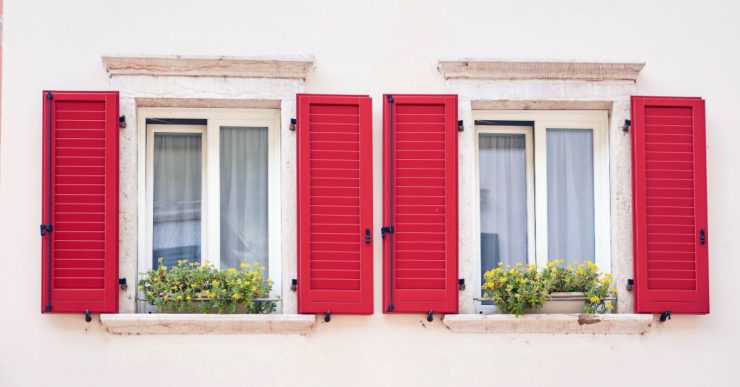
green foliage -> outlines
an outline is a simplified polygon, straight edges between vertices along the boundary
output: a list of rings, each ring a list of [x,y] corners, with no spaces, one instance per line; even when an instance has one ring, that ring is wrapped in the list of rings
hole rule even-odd
[[[520,263],[513,267],[509,265],[504,266],[501,262],[498,267],[484,273],[485,282],[482,287],[484,291],[484,298],[492,300],[503,312],[521,315],[527,310],[541,308],[545,302],[549,293],[549,284],[537,270],[537,266],[533,264],[525,267]]]
[[[611,287],[611,274],[601,272],[596,264],[589,261],[577,265],[573,264],[563,267],[563,260],[548,262],[546,267],[540,270],[534,264],[526,266],[519,264],[514,266],[502,264],[484,274],[484,283],[482,287],[485,299],[491,300],[502,312],[520,315],[529,310],[536,310],[542,307],[547,300],[550,293],[557,292],[583,292],[587,299],[582,310],[586,313],[603,313],[614,308],[608,297],[617,291]]]
[[[156,306],[158,311],[165,312],[234,313],[240,312],[249,313],[272,313],[277,305],[272,301],[261,301],[256,299],[268,297],[272,286],[271,280],[265,280],[263,275],[265,268],[258,265],[241,264],[239,269],[219,270],[207,262],[203,265],[196,263],[190,263],[186,260],[180,260],[177,265],[169,268],[162,264],[162,258],[158,268],[144,273],[138,285],[146,300]]]

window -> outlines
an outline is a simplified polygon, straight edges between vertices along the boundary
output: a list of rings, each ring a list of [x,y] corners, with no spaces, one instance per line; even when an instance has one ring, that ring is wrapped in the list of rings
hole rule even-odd
[[[475,116],[477,163],[477,212],[476,226],[480,237],[476,239],[481,258],[477,261],[476,279],[481,282],[484,273],[502,262],[506,264],[544,264],[549,261],[561,259],[567,262],[593,261],[606,271],[610,271],[609,226],[609,184],[607,124],[608,115],[607,111],[476,111]]]
[[[146,127],[146,147],[145,151],[146,183],[145,249],[140,252],[140,271],[157,268],[160,258],[166,266],[176,265],[179,259],[202,263],[206,261],[220,268],[238,268],[241,263],[257,263],[266,268],[268,277],[273,281],[273,296],[280,293],[280,212],[279,111],[264,109],[159,109],[141,108],[140,113]]]

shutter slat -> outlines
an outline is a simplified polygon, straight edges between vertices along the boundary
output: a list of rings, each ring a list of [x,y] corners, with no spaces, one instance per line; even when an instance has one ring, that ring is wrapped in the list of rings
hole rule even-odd
[[[395,231],[384,239],[384,312],[458,313],[457,282],[458,269],[457,210],[457,95],[393,95],[393,103],[385,96],[384,105],[384,225],[392,225]]]
[[[56,313],[109,313],[118,311],[118,140],[118,92],[73,92],[44,92],[44,129],[43,224],[52,224],[53,230],[42,238],[42,311]]]
[[[297,95],[298,125],[297,132],[298,174],[298,309],[300,313],[372,314],[372,245],[364,241],[364,229],[372,230],[371,99],[364,96]]]
[[[705,130],[704,100],[697,98],[632,97],[633,190],[635,299],[635,311],[645,313],[660,313],[669,310],[673,313],[709,313],[708,278],[708,248],[706,192]],[[700,243],[700,233],[705,232],[706,243]]]

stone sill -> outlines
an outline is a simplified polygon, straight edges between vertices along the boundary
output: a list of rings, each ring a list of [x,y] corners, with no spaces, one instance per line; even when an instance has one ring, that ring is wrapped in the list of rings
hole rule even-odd
[[[223,315],[213,314],[100,314],[101,323],[109,333],[116,334],[306,334],[310,331],[316,320],[316,315],[278,314],[227,314]]]
[[[518,316],[506,314],[479,315],[475,314],[444,315],[443,322],[452,332],[461,333],[489,333],[512,334],[645,334],[653,324],[654,316],[650,314],[613,314],[599,315],[577,314],[530,314]]]

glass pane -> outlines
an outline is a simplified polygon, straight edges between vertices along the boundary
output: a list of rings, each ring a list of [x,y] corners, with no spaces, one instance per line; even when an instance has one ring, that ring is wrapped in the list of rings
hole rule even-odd
[[[547,128],[547,172],[548,260],[563,259],[568,263],[578,261],[594,261],[595,255],[593,141],[593,131],[580,129],[553,129]]]
[[[481,276],[487,271],[497,266],[500,261],[506,264],[527,263],[527,203],[525,134],[481,134],[479,138],[480,190]]]
[[[267,128],[235,127],[220,127],[220,240],[221,268],[238,268],[240,263],[258,263],[266,267],[268,266],[268,149]]]
[[[163,257],[165,266],[175,265],[179,259],[185,259],[189,261],[200,262],[201,256],[201,242],[202,142],[201,134],[177,133],[155,133],[154,138],[153,171],[153,268],[158,267],[158,259]]]

